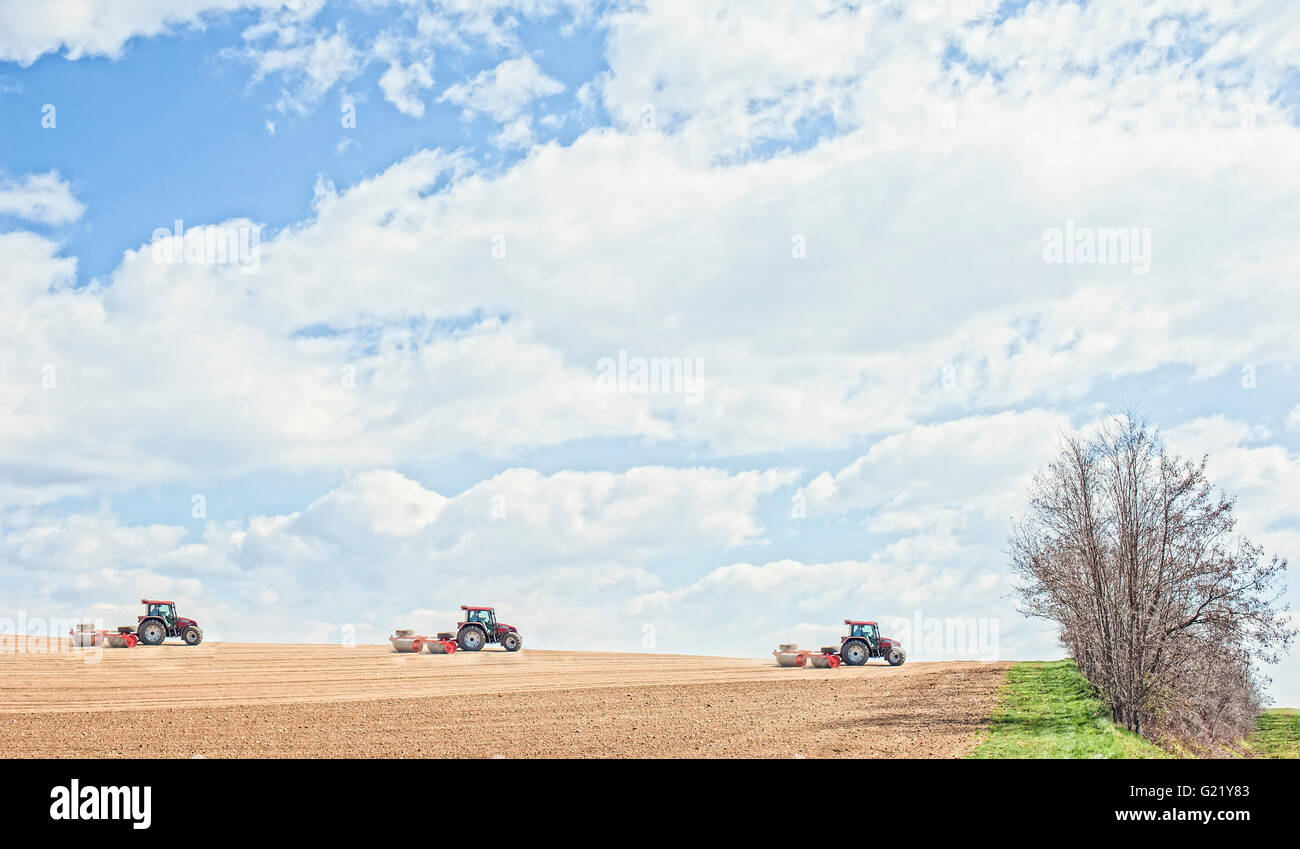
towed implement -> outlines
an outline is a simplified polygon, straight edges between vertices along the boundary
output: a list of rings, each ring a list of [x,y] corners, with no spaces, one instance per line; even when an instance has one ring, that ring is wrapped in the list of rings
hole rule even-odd
[[[134,626],[121,626],[114,631],[103,629],[96,629],[92,623],[79,623],[76,628],[69,631],[73,647],[98,647],[133,648],[140,643]]]
[[[395,652],[404,653],[418,653],[427,648],[430,653],[439,654],[451,654],[457,650],[457,645],[449,633],[440,633],[435,637],[416,635],[412,629],[397,629],[394,636],[389,638]]]
[[[811,666],[817,668],[836,668],[842,663],[841,659],[834,649],[823,648],[818,651],[798,648],[797,644],[782,644],[773,653],[779,665],[786,667],[798,667]]]

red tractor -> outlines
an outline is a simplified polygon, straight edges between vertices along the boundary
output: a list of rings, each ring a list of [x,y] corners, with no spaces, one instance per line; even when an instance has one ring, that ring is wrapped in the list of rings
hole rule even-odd
[[[203,632],[196,621],[177,616],[174,601],[140,599],[146,607],[144,614],[138,617],[138,624],[135,632],[140,645],[155,646],[162,644],[167,637],[180,637],[186,645],[195,646],[202,642]]]
[[[487,643],[498,643],[508,652],[518,651],[522,646],[522,638],[515,627],[497,621],[492,607],[470,606],[461,605],[461,609],[466,611],[465,620],[458,623],[456,641],[460,649],[466,651],[480,651]]]
[[[906,655],[899,641],[889,638],[880,636],[877,622],[870,621],[845,620],[845,624],[850,626],[850,633],[846,636],[841,637],[841,645],[838,652],[843,664],[851,666],[860,666],[865,664],[868,659],[874,657],[883,658],[892,666],[902,665],[905,661]]]

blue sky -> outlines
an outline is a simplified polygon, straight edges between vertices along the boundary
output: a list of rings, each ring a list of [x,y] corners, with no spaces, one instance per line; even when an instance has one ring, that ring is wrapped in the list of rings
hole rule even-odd
[[[1086,428],[1114,409],[1141,406],[1179,452],[1210,455],[1214,479],[1238,497],[1243,529],[1273,552],[1294,557],[1300,542],[1294,479],[1300,468],[1296,278],[1299,17],[1287,3],[1265,4],[1252,16],[1207,0],[1172,18],[1142,3],[685,4],[216,0],[124,5],[84,0],[49,15],[0,2],[0,253],[5,261],[0,515],[0,595],[26,617],[127,617],[140,594],[176,596],[216,639],[378,640],[398,625],[442,626],[462,603],[495,603],[540,646],[758,655],[779,641],[826,642],[848,615],[886,620],[920,658],[967,657],[979,651],[911,633],[915,622],[996,622],[1000,658],[1058,656],[1051,630],[1016,614],[1003,546],[1029,479],[1063,428]],[[156,262],[152,235],[176,222],[222,234],[260,226],[257,263]],[[620,355],[701,364],[700,385],[602,392],[596,363]],[[1131,233],[1135,254],[1047,263],[1044,242],[1064,227]],[[1279,701],[1300,703],[1295,657],[1273,670]]]

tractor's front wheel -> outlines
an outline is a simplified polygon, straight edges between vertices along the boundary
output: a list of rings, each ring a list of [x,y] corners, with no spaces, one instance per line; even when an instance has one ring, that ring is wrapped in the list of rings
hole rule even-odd
[[[465,651],[476,652],[482,649],[486,641],[485,634],[481,629],[472,626],[461,629],[459,633],[457,640],[460,649]]]
[[[869,656],[869,652],[866,645],[860,642],[851,642],[843,646],[840,652],[843,663],[850,666],[860,666],[865,664]]]
[[[502,636],[501,643],[504,648],[507,652],[517,652],[522,646],[522,637],[517,633],[511,632]]]
[[[186,645],[191,646],[197,646],[202,642],[203,636],[201,629],[196,626],[190,626],[185,629],[182,636]]]
[[[896,647],[891,647],[886,654],[886,659],[891,666],[899,666],[903,664],[906,656],[904,651]]]
[[[161,622],[154,620],[150,620],[140,625],[137,631],[140,644],[147,646],[154,646],[161,645],[164,641],[166,636],[166,632]]]

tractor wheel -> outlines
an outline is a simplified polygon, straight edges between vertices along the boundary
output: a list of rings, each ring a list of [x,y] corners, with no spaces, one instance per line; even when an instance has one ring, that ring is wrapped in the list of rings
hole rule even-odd
[[[201,629],[196,626],[190,626],[185,629],[182,636],[186,645],[191,646],[197,646],[202,642],[203,636]]]
[[[150,620],[143,623],[138,627],[137,632],[139,639],[139,644],[147,646],[154,646],[161,645],[166,637],[166,632],[161,622],[154,620]]]
[[[892,646],[887,652],[886,659],[891,666],[901,666],[905,661],[905,652],[901,649]]]
[[[465,651],[476,652],[482,649],[486,641],[485,633],[479,628],[470,626],[464,628],[460,631],[457,639],[460,649]]]
[[[522,646],[522,637],[517,633],[511,632],[502,636],[501,640],[501,644],[507,652],[517,652]]]
[[[869,655],[869,651],[866,645],[860,642],[851,642],[844,645],[840,652],[843,663],[850,666],[861,666],[865,664]]]

